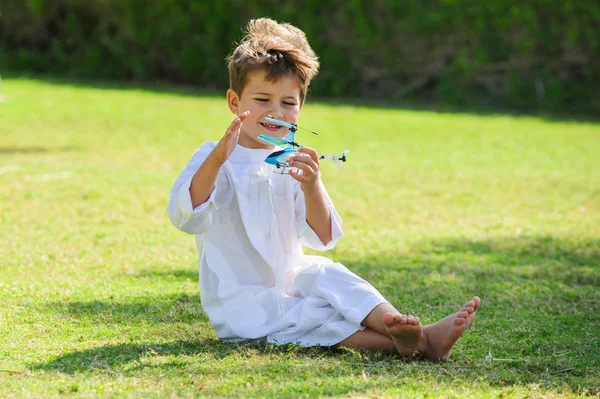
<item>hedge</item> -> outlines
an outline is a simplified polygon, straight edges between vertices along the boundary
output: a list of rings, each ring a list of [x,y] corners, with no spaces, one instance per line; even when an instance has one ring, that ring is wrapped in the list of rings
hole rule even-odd
[[[310,89],[313,95],[375,98],[391,101],[414,99],[457,105],[490,104],[522,110],[600,111],[600,3],[571,0],[533,0],[526,2],[491,0],[481,1],[453,0],[435,1],[413,0],[303,0],[236,0],[218,1],[162,0],[153,2],[137,0],[4,0],[0,6],[0,67],[19,72],[31,72],[78,77],[144,81],[161,79],[215,89],[226,89],[228,80],[224,59],[242,35],[241,29],[249,19],[264,16],[291,23],[304,30],[321,61],[321,72]]]

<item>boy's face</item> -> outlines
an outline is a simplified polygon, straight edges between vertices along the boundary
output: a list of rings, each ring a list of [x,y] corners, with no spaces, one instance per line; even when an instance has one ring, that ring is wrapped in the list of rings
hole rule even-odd
[[[283,138],[289,133],[289,129],[281,126],[275,125],[266,121],[265,117],[270,116],[288,123],[296,123],[302,106],[300,99],[300,86],[297,78],[292,75],[285,76],[273,82],[265,81],[266,74],[264,70],[257,70],[249,74],[249,78],[241,96],[229,89],[227,93],[229,107],[234,114],[239,115],[246,111],[250,111],[250,115],[244,120],[239,137],[239,145],[249,148],[270,148],[274,146],[257,138],[260,134]]]

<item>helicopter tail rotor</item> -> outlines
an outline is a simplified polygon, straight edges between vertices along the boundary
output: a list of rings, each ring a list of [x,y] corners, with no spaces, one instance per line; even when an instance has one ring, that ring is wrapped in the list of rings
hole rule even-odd
[[[331,155],[333,156],[323,155],[319,156],[319,159],[331,159],[336,165],[339,169],[341,169],[340,160],[341,162],[345,162],[347,161],[347,157],[346,156],[349,152],[349,150],[345,150],[342,154],[338,155]]]
[[[349,152],[349,150],[345,150],[341,155],[339,158],[342,162],[346,162],[347,160],[346,156]]]

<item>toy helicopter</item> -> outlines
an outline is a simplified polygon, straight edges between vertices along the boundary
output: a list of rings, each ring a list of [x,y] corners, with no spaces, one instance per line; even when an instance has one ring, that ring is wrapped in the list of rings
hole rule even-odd
[[[265,135],[259,135],[258,138],[264,141],[277,146],[285,146],[283,150],[279,150],[272,153],[265,159],[265,162],[271,164],[275,165],[277,169],[281,169],[281,174],[285,174],[286,169],[290,167],[289,161],[289,157],[300,152],[295,148],[302,148],[302,145],[294,141],[297,129],[306,130],[318,136],[317,132],[302,128],[300,128],[296,125],[281,121],[271,117],[265,117],[265,120],[288,128],[291,132],[283,139]],[[339,156],[335,155],[331,156],[325,155],[319,156],[319,159],[331,159],[341,170],[340,161],[345,162],[347,161],[346,155],[350,152],[346,150]]]

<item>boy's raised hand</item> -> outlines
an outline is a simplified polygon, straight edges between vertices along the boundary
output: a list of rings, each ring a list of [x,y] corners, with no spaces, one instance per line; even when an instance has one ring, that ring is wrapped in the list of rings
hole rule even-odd
[[[235,148],[238,143],[242,124],[245,119],[250,115],[250,111],[246,111],[235,118],[231,123],[225,134],[219,142],[213,151],[214,155],[219,163],[222,164],[227,160]]]
[[[311,191],[319,188],[319,159],[317,151],[315,149],[307,147],[303,147],[298,150],[299,154],[292,155],[289,159],[290,166],[302,170],[302,174],[291,169],[287,171],[292,177],[301,183],[300,186],[302,190],[305,194]]]

